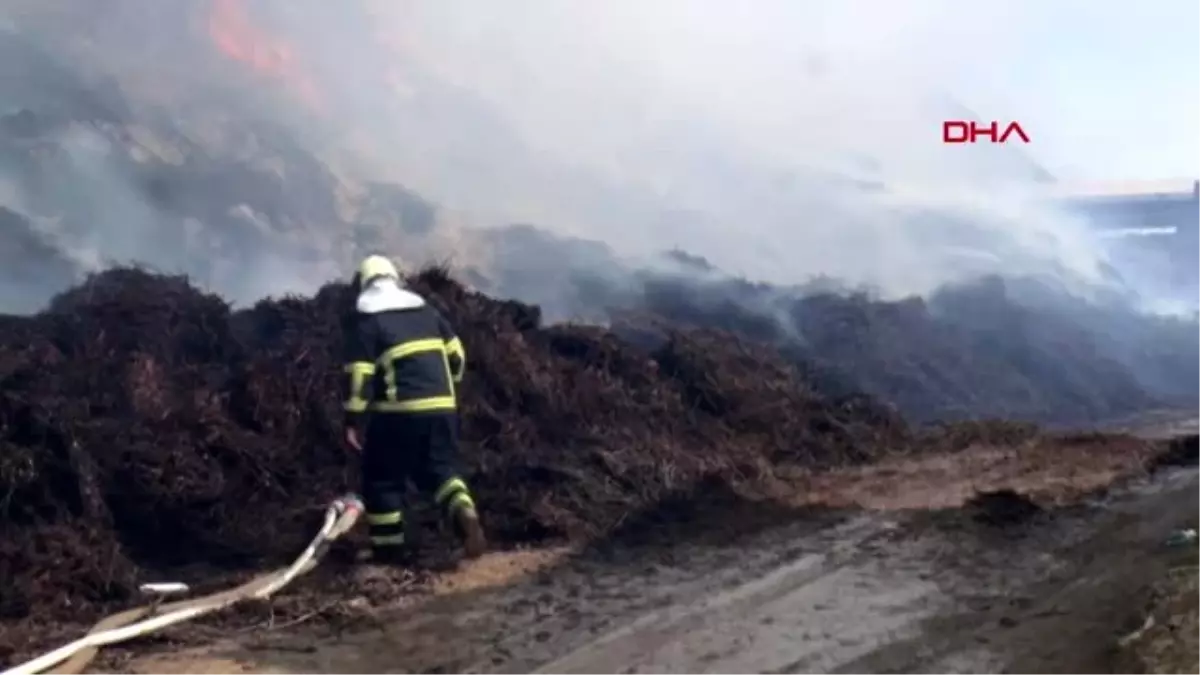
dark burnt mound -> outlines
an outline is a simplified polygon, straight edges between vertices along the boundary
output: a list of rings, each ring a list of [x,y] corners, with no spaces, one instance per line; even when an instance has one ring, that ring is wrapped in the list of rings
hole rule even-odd
[[[0,317],[0,571],[8,586],[0,598],[0,616],[82,619],[114,601],[127,600],[138,581],[182,574],[181,569],[236,570],[288,559],[302,547],[328,499],[357,485],[355,461],[340,447],[339,357],[345,286],[327,285],[315,297],[270,300],[235,312],[221,298],[198,291],[184,279],[123,267],[94,276],[59,297],[44,312],[28,317]],[[664,331],[654,347],[634,347],[602,328],[566,325],[542,328],[538,308],[471,293],[436,268],[411,280],[454,321],[467,346],[470,372],[464,387],[464,457],[493,538],[501,544],[560,537],[589,539],[697,483],[754,484],[783,462],[817,466],[865,460],[880,448],[905,448],[908,428],[887,409],[861,396],[829,401],[814,395],[775,353],[715,331]]]
[[[980,492],[965,503],[965,509],[973,521],[986,526],[998,528],[1010,528],[1024,525],[1044,512],[1043,508],[1025,496],[1009,488],[1000,490]]]

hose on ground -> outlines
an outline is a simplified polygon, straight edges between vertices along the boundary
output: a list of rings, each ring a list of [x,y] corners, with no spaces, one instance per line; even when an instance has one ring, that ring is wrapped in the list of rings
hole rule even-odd
[[[81,673],[102,647],[145,635],[160,629],[224,609],[244,600],[268,598],[293,580],[314,568],[331,543],[351,529],[362,512],[362,504],[355,495],[349,495],[333,502],[326,511],[322,526],[307,548],[291,565],[255,577],[239,586],[205,596],[163,604],[154,603],[124,611],[101,620],[83,637],[52,651],[4,671],[0,675],[33,675],[57,666],[56,673]]]

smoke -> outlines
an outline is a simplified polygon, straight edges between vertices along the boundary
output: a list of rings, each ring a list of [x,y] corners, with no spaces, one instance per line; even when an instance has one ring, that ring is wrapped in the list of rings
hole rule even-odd
[[[1014,9],[977,7],[933,0],[883,7],[876,3],[763,1],[742,8],[711,0],[566,4],[540,0],[487,4],[457,0],[421,3],[220,0],[169,9],[143,1],[123,0],[102,16],[83,17],[81,11],[43,10],[33,16],[61,36],[87,32],[87,41],[68,42],[90,65],[146,100],[173,102],[184,119],[191,104],[284,123],[306,149],[370,179],[398,180],[479,228],[528,221],[562,235],[603,241],[623,258],[645,267],[663,250],[680,248],[707,258],[726,272],[786,284],[825,274],[892,294],[925,293],[943,283],[991,272],[1069,274],[1092,283],[1100,279],[1100,252],[1078,223],[1042,208],[1031,197],[1042,173],[1021,145],[945,146],[939,138],[946,117],[976,117],[954,99],[956,81],[1017,49],[1026,28]],[[1016,109],[976,111],[980,117],[1019,117]]]
[[[993,272],[1068,275],[1090,283],[1102,281],[1102,253],[1079,222],[1040,206],[1034,197],[1043,172],[1018,144],[951,146],[941,144],[941,122],[948,117],[976,118],[967,101],[954,101],[956,82],[1017,50],[1027,28],[1012,11],[933,1],[882,7],[877,3],[768,1],[740,7],[712,0],[568,4],[534,0],[490,5],[455,0],[435,3],[364,3],[359,22],[341,4],[276,2],[259,20],[298,43],[337,107],[336,123],[370,137],[361,158],[373,173],[389,176],[462,213],[477,227],[531,222],[561,235],[604,241],[620,256],[646,267],[663,250],[679,248],[701,255],[731,274],[788,284],[822,274],[877,288],[889,296],[927,292],[944,283]],[[1020,116],[1015,109],[977,111],[982,118]]]

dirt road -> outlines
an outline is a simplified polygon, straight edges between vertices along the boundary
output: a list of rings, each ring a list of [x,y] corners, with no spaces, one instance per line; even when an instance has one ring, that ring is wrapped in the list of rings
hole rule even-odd
[[[413,608],[380,613],[374,627],[333,634],[322,628],[274,632],[224,645],[139,659],[128,666],[135,672],[684,672],[1102,672],[1112,668],[1112,647],[1118,635],[1136,626],[1138,595],[1172,563],[1172,553],[1162,542],[1177,528],[1196,517],[1198,481],[1195,468],[1170,469],[1070,507],[1041,511],[1019,498],[998,497],[977,507],[915,510],[812,509],[768,516],[778,524],[758,531],[618,544],[570,556],[507,585],[444,593]],[[483,560],[457,574],[461,582],[494,575],[498,566],[522,566],[520,553]],[[993,466],[977,457],[969,481],[988,483]],[[1026,486],[1064,480],[1052,471],[1042,471]],[[763,514],[746,514],[745,523],[762,523]],[[961,491],[961,484],[945,483],[946,495]],[[1081,459],[1072,471],[1089,470]]]

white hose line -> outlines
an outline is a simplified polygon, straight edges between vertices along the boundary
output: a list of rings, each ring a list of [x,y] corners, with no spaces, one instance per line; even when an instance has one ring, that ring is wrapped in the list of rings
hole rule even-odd
[[[284,587],[298,576],[307,572],[315,566],[314,558],[326,548],[330,542],[348,531],[357,519],[362,508],[356,503],[339,499],[327,509],[322,527],[306,549],[289,567],[264,579],[265,584],[252,592],[229,595],[228,591],[195,600],[197,604],[156,616],[125,626],[87,635],[57,649],[0,673],[0,675],[33,675],[59,664],[81,650],[118,643],[225,608],[249,598],[261,599],[266,598]]]

